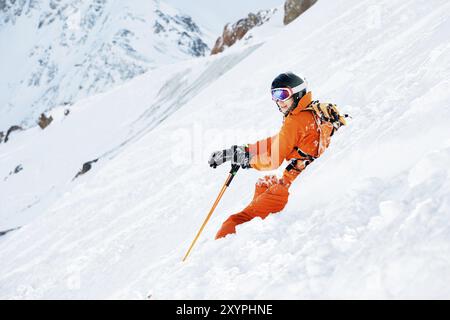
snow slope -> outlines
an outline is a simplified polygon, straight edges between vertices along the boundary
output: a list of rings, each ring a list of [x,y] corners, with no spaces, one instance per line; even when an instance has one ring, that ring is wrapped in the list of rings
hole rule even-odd
[[[0,204],[0,230],[7,230],[26,224],[46,210],[48,206],[68,189],[73,187],[73,179],[84,163],[99,158],[94,168],[113,158],[131,143],[146,134],[212,82],[243,59],[258,47],[254,46],[237,52],[212,59],[193,60],[159,68],[149,72],[107,93],[82,100],[75,104],[68,115],[64,115],[65,107],[56,108],[49,113],[55,120],[44,131],[36,126],[25,131],[13,134],[10,142],[0,145],[0,193],[2,197]],[[19,166],[22,170],[15,174],[11,173]]]
[[[37,216],[21,228],[0,238],[0,298],[184,298],[288,298],[450,298],[450,167],[449,88],[450,80],[450,4],[444,0],[422,1],[322,0],[262,46],[231,48],[221,56],[239,62],[230,69],[214,56],[163,71],[168,86],[185,74],[183,68],[216,74],[213,69],[221,68],[220,76],[203,78],[188,75],[188,79],[207,84],[195,86],[199,89],[156,123],[139,116],[170,107],[187,92],[156,87],[146,102],[137,102],[148,96],[126,96],[130,90],[152,87],[152,73],[145,74],[125,86],[86,101],[84,111],[64,119],[73,126],[70,130],[61,122],[45,131],[33,144],[76,136],[77,126],[110,103],[142,103],[139,112],[123,121],[112,121],[111,127],[141,133],[128,140],[125,134],[110,137],[110,147],[86,155],[107,154],[94,170],[62,187]],[[264,220],[256,219],[239,227],[237,233],[219,241],[212,240],[220,224],[228,215],[239,211],[251,200],[254,181],[264,173],[241,170],[228,189],[187,262],[181,260],[214,200],[229,170],[226,165],[212,170],[205,163],[210,152],[236,143],[251,142],[277,132],[282,121],[268,94],[268,86],[275,75],[284,70],[298,71],[307,76],[315,98],[336,103],[353,116],[350,125],[337,133],[328,151],[305,171],[290,189],[290,201],[283,211]],[[30,156],[35,154],[23,132],[17,135],[16,150],[0,148],[0,160],[8,159],[21,150]],[[11,182],[27,172],[25,168],[2,183],[2,204]],[[66,180],[74,174],[70,159],[78,154],[53,151],[71,166]],[[129,141],[118,149],[112,148],[118,141]],[[41,169],[50,157],[42,156]],[[99,139],[95,146],[105,146],[104,140]]]

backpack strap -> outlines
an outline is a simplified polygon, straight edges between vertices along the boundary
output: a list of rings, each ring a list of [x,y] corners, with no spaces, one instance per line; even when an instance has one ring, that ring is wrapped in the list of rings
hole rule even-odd
[[[294,148],[303,159],[304,160],[314,161],[317,157],[312,156],[302,151],[299,147],[295,146]]]
[[[301,157],[302,158],[298,158],[292,159],[288,166],[284,169],[288,171],[293,170],[297,171],[299,173],[303,170],[299,169],[297,165],[299,161],[303,161],[304,168],[313,162],[317,157],[312,156],[304,152],[298,147],[294,147],[294,148],[298,153]]]

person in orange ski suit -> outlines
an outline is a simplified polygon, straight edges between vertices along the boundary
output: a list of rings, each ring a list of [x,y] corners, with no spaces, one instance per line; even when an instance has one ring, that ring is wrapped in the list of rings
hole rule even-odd
[[[283,124],[278,134],[255,143],[242,146],[233,146],[229,149],[213,152],[209,160],[210,167],[215,167],[227,161],[237,164],[246,169],[251,168],[262,171],[267,171],[279,168],[284,160],[291,161],[284,171],[282,178],[278,179],[276,175],[266,176],[257,181],[253,198],[250,204],[240,212],[232,215],[223,223],[216,236],[219,239],[236,232],[236,226],[251,220],[256,217],[264,219],[270,214],[280,212],[288,202],[289,188],[293,181],[305,168],[312,161],[319,156],[319,143],[320,135],[318,125],[312,112],[308,111],[302,112],[312,101],[312,94],[308,90],[306,80],[290,72],[280,74],[274,79],[271,86],[272,98],[278,106],[279,111],[283,113]]]

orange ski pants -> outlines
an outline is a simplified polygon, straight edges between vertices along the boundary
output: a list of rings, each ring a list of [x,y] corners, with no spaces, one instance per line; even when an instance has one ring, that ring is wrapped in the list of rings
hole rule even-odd
[[[289,192],[288,191],[288,187],[281,182],[276,176],[266,176],[258,180],[255,187],[255,191],[253,199],[247,207],[240,212],[230,216],[222,225],[220,229],[216,235],[216,239],[222,238],[228,235],[236,232],[236,226],[249,221],[256,217],[264,219],[271,213],[275,213],[280,211],[284,208],[288,201]]]

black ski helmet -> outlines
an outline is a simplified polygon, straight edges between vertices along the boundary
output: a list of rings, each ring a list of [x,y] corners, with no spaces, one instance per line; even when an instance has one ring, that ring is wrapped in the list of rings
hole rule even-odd
[[[279,74],[273,81],[271,85],[271,89],[280,88],[287,88],[285,87],[293,88],[303,84],[306,81],[292,72],[284,72],[286,73]],[[307,92],[307,88],[293,95],[294,99],[293,109],[294,108],[295,108],[300,100]]]

